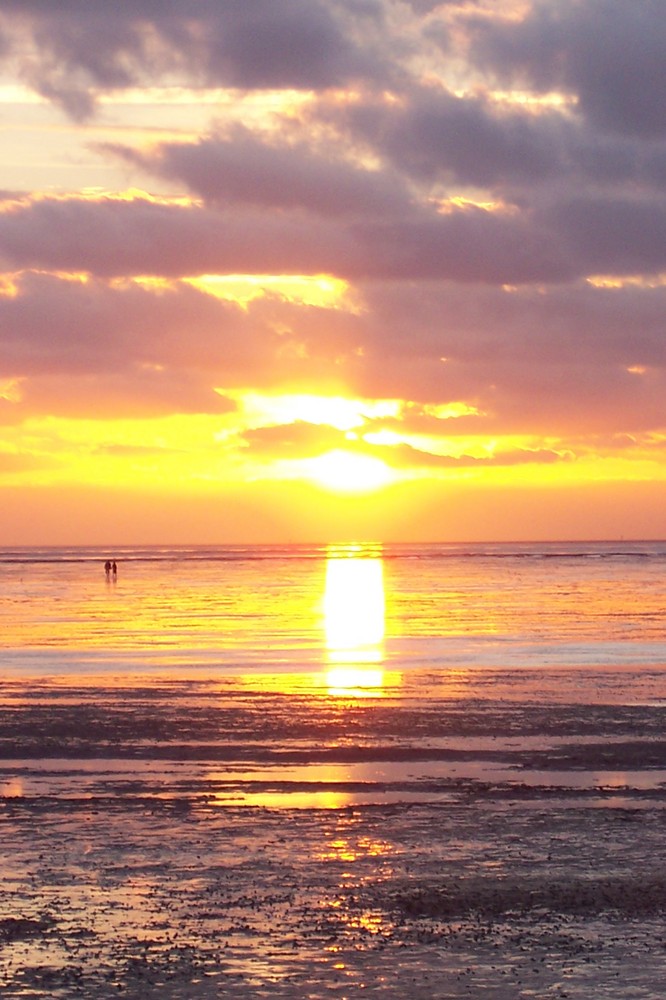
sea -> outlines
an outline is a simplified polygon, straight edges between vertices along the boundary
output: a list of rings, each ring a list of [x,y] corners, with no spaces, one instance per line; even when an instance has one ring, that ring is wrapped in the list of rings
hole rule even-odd
[[[0,944],[0,987],[3,997],[282,997],[303,1000],[371,995],[381,998],[657,998],[665,975],[666,883],[660,873],[666,842],[666,541],[605,542],[33,547],[0,548]]]
[[[593,683],[622,668],[616,691],[610,681],[604,696],[623,698],[658,681],[660,660],[665,659],[666,541],[582,543],[254,545],[0,548],[0,645],[5,679],[26,676],[49,678],[98,674],[168,674],[190,679],[207,674],[222,681],[238,675],[305,674],[315,681],[341,661],[360,669],[372,662],[367,678],[377,694],[386,693],[376,681],[378,671],[393,675],[395,694],[416,691],[421,684],[449,687],[456,676],[493,675],[497,680],[520,671],[519,695],[528,697],[533,676],[550,689],[550,672],[587,669]],[[116,561],[117,574],[105,573],[106,560]]]

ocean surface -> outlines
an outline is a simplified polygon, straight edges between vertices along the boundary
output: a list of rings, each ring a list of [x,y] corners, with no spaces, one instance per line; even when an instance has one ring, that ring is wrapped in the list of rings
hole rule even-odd
[[[374,666],[368,677],[372,687],[379,671],[393,675],[394,687],[411,690],[416,680],[449,686],[458,670],[467,676],[483,668],[512,671],[531,667],[547,683],[547,667],[629,668],[622,685],[629,683],[632,668],[645,679],[666,658],[664,623],[666,611],[666,542],[524,544],[147,547],[114,548],[0,548],[0,643],[5,678],[31,674],[45,677],[115,672],[165,672],[185,678],[206,672],[222,681],[233,675],[283,673],[325,675],[332,665]],[[117,560],[118,576],[105,575],[104,564],[108,557]]]
[[[601,543],[69,548],[0,549],[0,990],[4,997],[180,998],[279,997],[303,1000],[350,997],[504,1000],[662,997],[666,965],[663,937],[666,895],[661,863],[666,846],[666,541]],[[104,572],[106,560],[116,560],[117,574]]]

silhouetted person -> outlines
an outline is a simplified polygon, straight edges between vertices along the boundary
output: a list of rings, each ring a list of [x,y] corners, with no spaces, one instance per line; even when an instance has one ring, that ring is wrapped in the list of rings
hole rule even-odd
[[[117,565],[115,559],[112,564],[112,573],[115,578],[117,575]]]
[[[108,578],[111,571],[112,567],[111,561],[107,560],[104,565],[105,573]]]

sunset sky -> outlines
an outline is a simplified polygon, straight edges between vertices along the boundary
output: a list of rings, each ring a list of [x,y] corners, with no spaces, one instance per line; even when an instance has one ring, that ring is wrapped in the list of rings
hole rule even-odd
[[[49,543],[637,538],[666,538],[666,20],[660,0],[448,0],[7,0],[2,0],[0,21],[0,545]]]

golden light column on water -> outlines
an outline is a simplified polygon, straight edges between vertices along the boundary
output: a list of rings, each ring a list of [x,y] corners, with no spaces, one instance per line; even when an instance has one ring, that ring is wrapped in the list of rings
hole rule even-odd
[[[358,696],[381,693],[384,686],[384,672],[381,666],[384,657],[383,646],[385,631],[385,606],[383,564],[380,546],[330,546],[327,555],[324,607],[324,616],[327,656],[330,666],[326,673],[326,684],[330,693]]]

